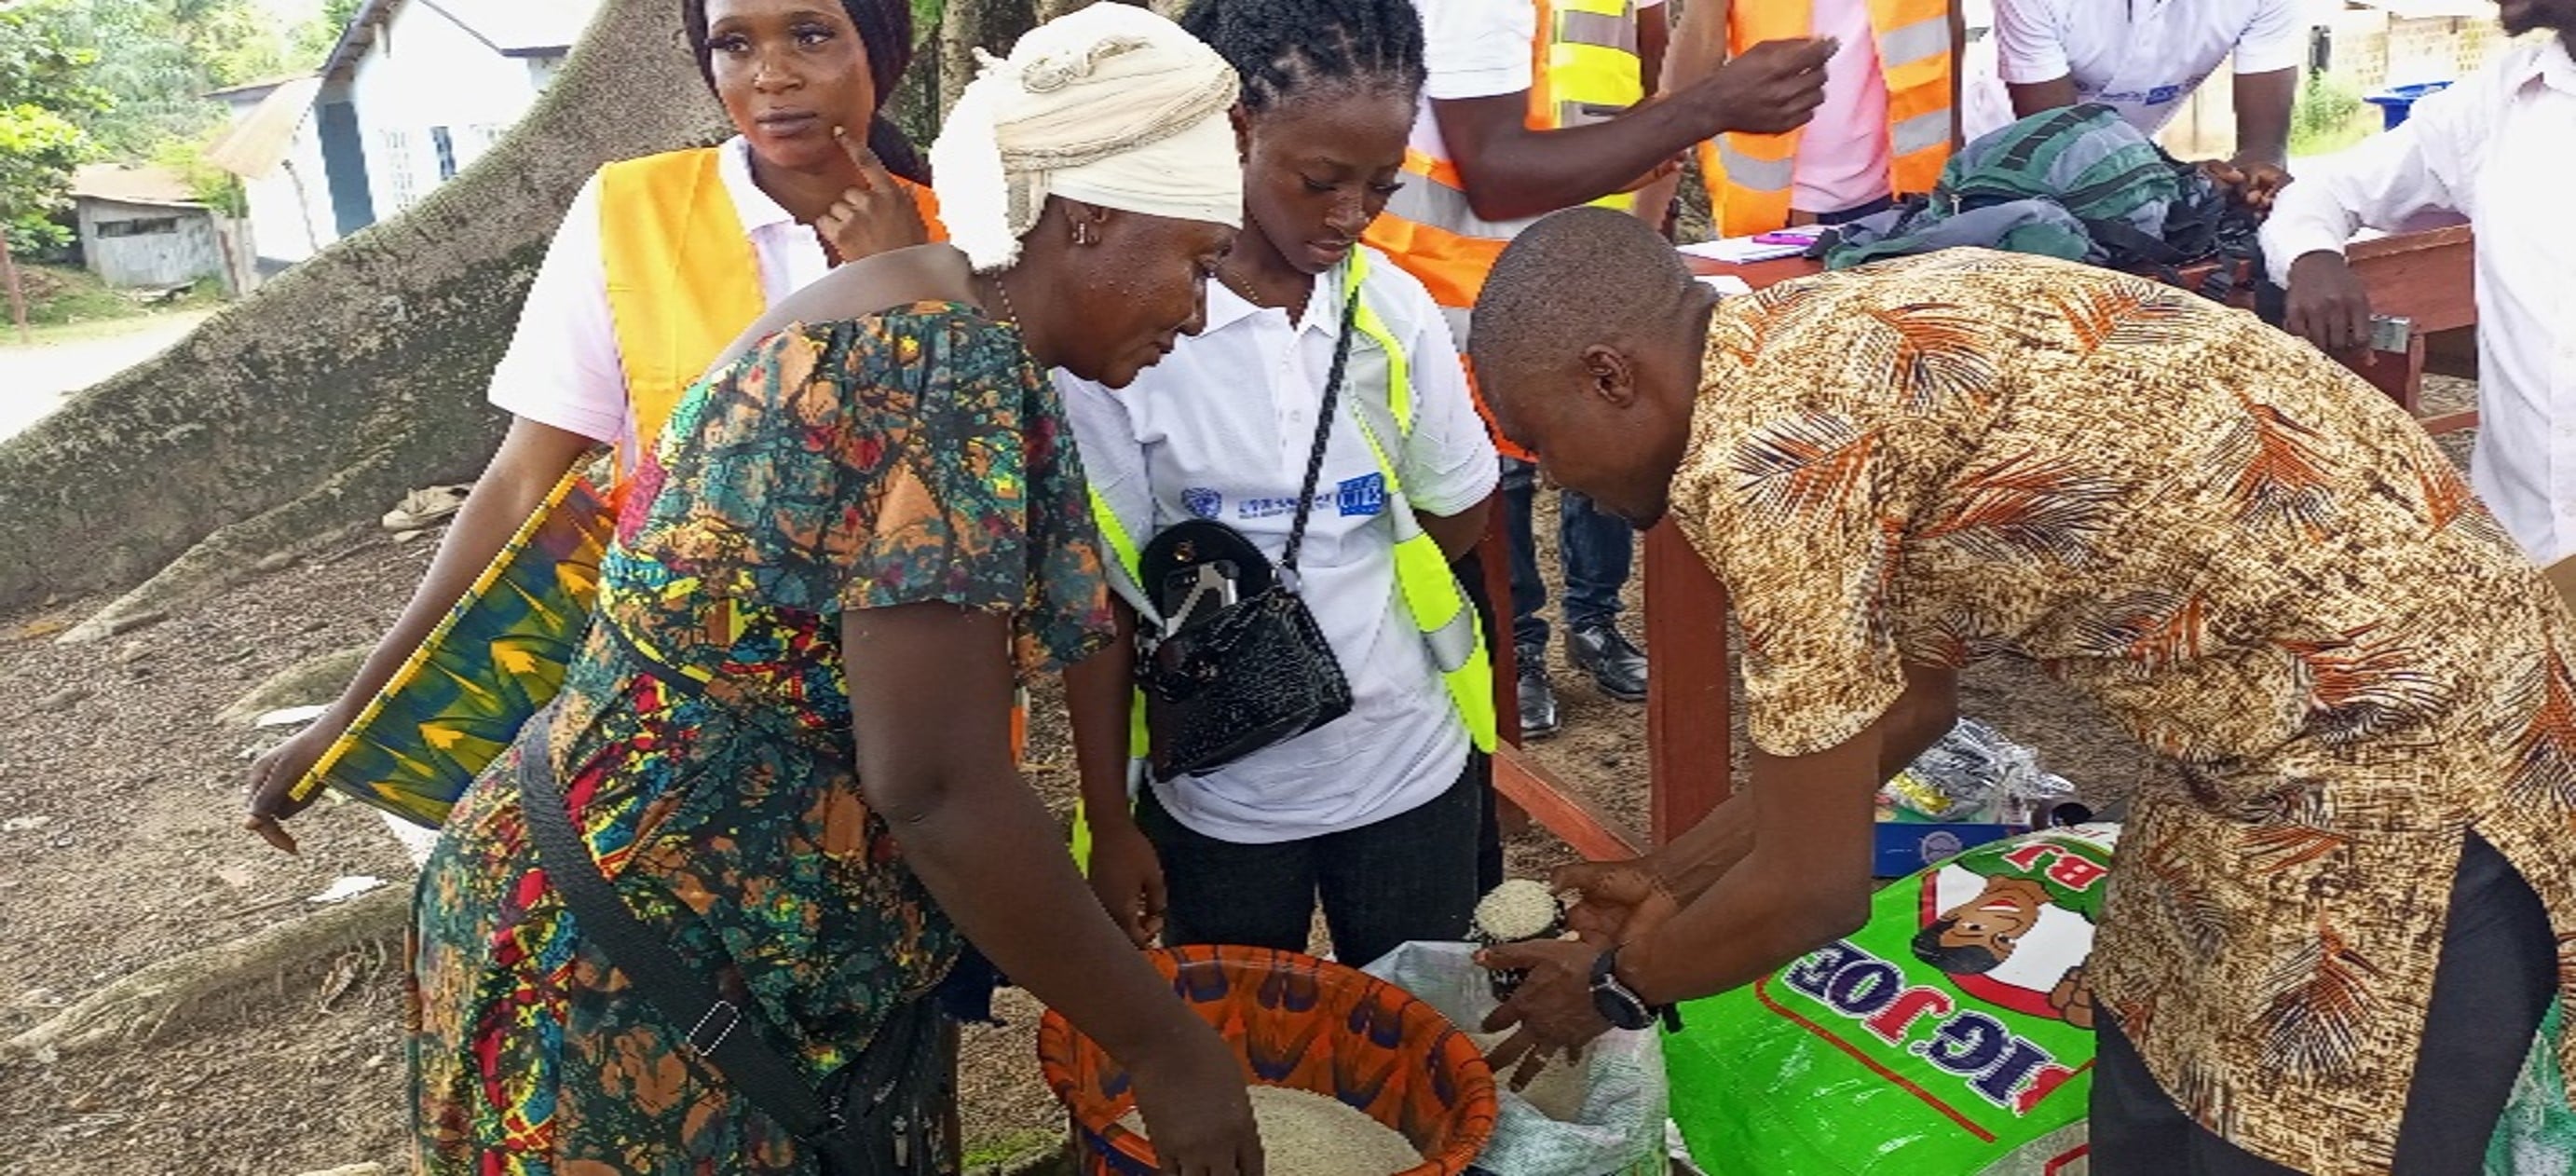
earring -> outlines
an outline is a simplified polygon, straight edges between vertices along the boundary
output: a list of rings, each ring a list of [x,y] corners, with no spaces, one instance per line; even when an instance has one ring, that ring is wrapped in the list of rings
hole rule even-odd
[[[1088,246],[1095,243],[1089,225],[1085,223],[1078,222],[1073,225],[1073,241],[1078,246]]]

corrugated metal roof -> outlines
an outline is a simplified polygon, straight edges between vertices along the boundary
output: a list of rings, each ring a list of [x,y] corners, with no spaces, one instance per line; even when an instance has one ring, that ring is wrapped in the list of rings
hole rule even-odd
[[[75,168],[71,190],[72,197],[107,200],[126,203],[182,207],[204,207],[195,198],[193,189],[177,171],[156,166],[129,167],[113,164],[91,164]]]
[[[205,150],[208,161],[236,175],[254,179],[270,175],[291,151],[296,131],[308,113],[322,84],[319,76],[307,76],[280,83],[246,115],[236,121]]]

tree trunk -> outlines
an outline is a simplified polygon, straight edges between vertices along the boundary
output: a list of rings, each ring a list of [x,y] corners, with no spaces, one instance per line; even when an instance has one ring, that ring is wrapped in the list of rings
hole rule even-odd
[[[154,581],[109,609],[114,614],[233,579],[254,559],[336,525],[372,517],[411,486],[468,478],[492,452],[503,418],[485,404],[486,381],[507,344],[535,264],[576,189],[600,163],[711,140],[723,126],[676,31],[668,0],[608,0],[547,96],[489,156],[406,212],[341,241],[208,321],[178,346],[89,390],[0,448],[0,609],[39,598]],[[102,625],[82,625],[65,637],[95,636]]]
[[[583,180],[604,162],[715,140],[727,131],[684,47],[669,0],[607,0],[549,93],[490,154],[410,210],[335,244],[209,320],[173,349],[88,390],[0,448],[0,611],[47,596],[113,589],[150,579],[62,636],[67,642],[98,637],[117,619],[239,580],[259,558],[339,526],[373,518],[410,487],[469,478],[488,457],[505,422],[484,397],[551,231]],[[938,36],[938,105],[897,104],[918,130],[973,76],[972,46],[1004,50],[1032,24],[1036,0],[949,0]]]
[[[973,50],[981,48],[999,56],[1037,21],[1035,0],[946,0],[943,8],[938,54],[939,110],[947,111],[978,72]],[[1086,0],[1074,0],[1075,7]]]
[[[0,231],[0,277],[5,279],[15,325],[22,344],[32,343],[32,334],[28,319],[28,312],[19,271],[7,243],[5,231]]]

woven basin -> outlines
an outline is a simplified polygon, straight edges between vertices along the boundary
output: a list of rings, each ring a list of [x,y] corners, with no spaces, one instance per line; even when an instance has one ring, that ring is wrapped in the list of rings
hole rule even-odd
[[[1288,1087],[1331,1096],[1402,1133],[1427,1159],[1400,1176],[1459,1176],[1487,1143],[1498,1110],[1492,1074],[1474,1045],[1442,1016],[1401,989],[1348,967],[1295,953],[1239,947],[1189,947],[1148,953],[1151,960],[1198,1015],[1221,1032],[1257,1084]],[[1117,1122],[1135,1107],[1129,1077],[1106,1053],[1051,1011],[1043,1020],[1038,1048],[1044,1076],[1073,1116],[1082,1171],[1099,1176],[1153,1176],[1158,1170],[1150,1142]],[[1271,1170],[1289,1170],[1273,1155]]]

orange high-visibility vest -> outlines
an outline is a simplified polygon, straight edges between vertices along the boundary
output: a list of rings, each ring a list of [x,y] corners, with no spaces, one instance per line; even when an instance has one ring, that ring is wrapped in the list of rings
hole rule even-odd
[[[647,448],[655,442],[684,391],[696,382],[716,355],[767,309],[756,256],[720,175],[720,147],[675,151],[607,165],[599,172],[600,235],[605,284],[626,385],[634,445]],[[947,239],[930,190],[897,178],[911,194],[934,241]],[[621,443],[617,466],[620,476],[632,470],[638,455]]]
[[[1406,181],[1364,235],[1364,240],[1420,280],[1447,315],[1457,344],[1467,344],[1469,313],[1492,266],[1510,240],[1536,218],[1492,222],[1476,215],[1454,162],[1409,148],[1404,163]],[[1551,130],[1597,123],[1624,111],[1643,97],[1634,0],[1536,0],[1537,30],[1533,42],[1533,79],[1527,123],[1534,130]],[[1615,208],[1630,207],[1633,196],[1614,192],[1592,203]],[[1529,458],[1493,429],[1498,445],[1510,456]],[[1491,425],[1491,416],[1479,396],[1477,406]]]
[[[1888,98],[1891,197],[1932,191],[1951,152],[1954,53],[1949,0],[1868,0],[1868,9]],[[1728,133],[1698,147],[1698,159],[1710,193],[1713,221],[1720,236],[1737,237],[1778,230],[1789,222],[1799,131],[1770,135]],[[1730,59],[1765,41],[1813,36],[1812,0],[1739,1],[1729,6],[1727,37]]]
[[[655,444],[684,392],[694,385],[718,353],[767,309],[756,256],[720,174],[720,147],[676,151],[610,164],[600,171],[601,248],[606,289],[626,383],[632,446],[622,441],[615,466],[621,488],[643,449]],[[914,200],[932,242],[948,239],[930,189],[895,177]],[[1014,760],[1024,753],[1027,729],[1025,691],[1013,709],[1010,728]]]

